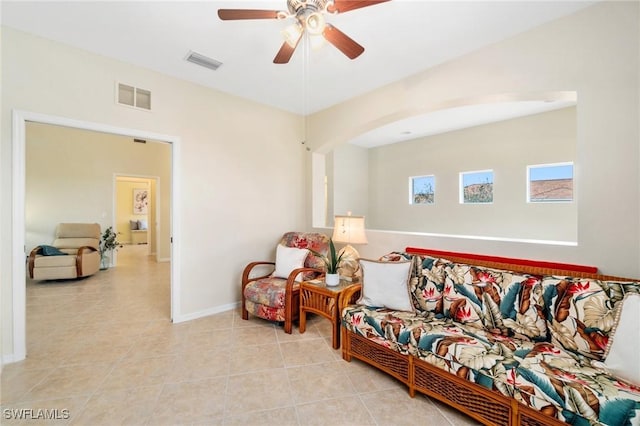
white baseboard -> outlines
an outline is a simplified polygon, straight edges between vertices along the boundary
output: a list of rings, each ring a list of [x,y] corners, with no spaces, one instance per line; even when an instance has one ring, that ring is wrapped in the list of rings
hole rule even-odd
[[[204,317],[235,309],[241,305],[241,301],[229,304],[223,305],[192,313],[178,316],[173,319],[173,323],[178,323],[193,320]]]
[[[1,365],[4,366],[4,365],[16,362],[21,360],[17,360],[14,354],[3,354],[1,358],[2,363]],[[0,371],[2,370],[1,366],[0,367]]]

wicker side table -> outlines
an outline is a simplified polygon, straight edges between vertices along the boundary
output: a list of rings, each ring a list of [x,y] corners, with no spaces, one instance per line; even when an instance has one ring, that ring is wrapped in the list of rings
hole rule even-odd
[[[332,324],[332,339],[334,349],[340,348],[340,329],[341,321],[339,308],[340,304],[340,297],[345,290],[354,286],[360,286],[360,284],[355,284],[347,281],[341,280],[339,285],[335,286],[327,286],[323,280],[314,280],[302,282],[300,288],[300,308],[299,329],[300,333],[304,333],[306,329],[306,313],[308,312],[320,315],[330,320]]]

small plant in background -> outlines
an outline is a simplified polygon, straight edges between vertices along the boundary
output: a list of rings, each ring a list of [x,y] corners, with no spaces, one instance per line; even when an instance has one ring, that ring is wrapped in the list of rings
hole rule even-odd
[[[117,236],[110,225],[104,232],[101,237],[99,245],[99,251],[102,257],[106,253],[120,246],[120,244],[117,240]]]

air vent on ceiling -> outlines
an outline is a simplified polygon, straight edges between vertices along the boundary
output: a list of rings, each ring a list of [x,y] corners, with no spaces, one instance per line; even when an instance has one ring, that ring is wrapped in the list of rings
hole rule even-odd
[[[117,101],[119,104],[147,110],[151,110],[151,91],[143,89],[120,83],[117,83]]]
[[[188,61],[215,71],[222,65],[222,62],[216,60],[203,55],[191,50],[185,59]]]

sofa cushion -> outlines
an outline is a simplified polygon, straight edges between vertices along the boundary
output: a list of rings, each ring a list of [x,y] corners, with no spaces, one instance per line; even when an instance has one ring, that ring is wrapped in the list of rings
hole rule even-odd
[[[640,387],[640,294],[634,293],[629,293],[625,297],[616,307],[616,322],[614,326],[614,332],[610,338],[605,363],[607,370],[616,376],[636,384]]]
[[[275,321],[284,322],[286,317],[284,308],[281,308],[269,306],[247,300],[245,300],[245,307],[250,314],[251,314],[270,321]]]
[[[610,298],[603,288],[598,280],[572,278],[568,277],[551,277],[544,277],[543,284],[546,315],[548,327],[551,334],[551,341],[567,350],[593,359],[602,360],[614,325],[614,308]]]
[[[395,310],[413,312],[413,307],[410,298],[408,288],[408,282],[411,270],[412,262],[385,262],[360,259],[359,261],[362,272],[362,285],[361,296],[358,303],[373,307],[384,307]]]
[[[482,305],[480,283],[475,280],[472,266],[461,264],[453,263],[445,266],[445,283],[443,291],[443,312],[445,317],[450,318],[458,322],[466,324],[472,324],[478,328],[483,328],[482,317]]]
[[[403,252],[392,252],[380,257],[380,261],[389,262],[394,262],[409,261],[413,262],[409,284],[409,290],[413,307],[419,313],[432,312],[439,316],[443,316],[443,296],[444,287],[445,273],[444,269],[450,262],[449,260],[428,256],[414,255]]]
[[[410,281],[410,286],[409,290],[412,298],[412,302],[415,308],[419,312],[432,312],[439,316],[443,316],[444,307],[443,302],[443,294],[445,283],[445,267],[449,264],[449,260],[435,258],[427,256],[414,256],[413,260],[415,263],[416,274]]]
[[[415,355],[422,360],[462,378],[514,398],[523,404],[572,424],[578,424],[585,419],[593,424],[624,425],[640,419],[640,401],[640,388],[620,381],[580,361],[569,352],[548,342],[534,342],[496,334],[452,322],[433,325],[425,324],[429,331],[414,329],[413,335],[421,334]]]
[[[76,256],[67,255],[65,256],[36,256],[34,263],[34,268],[44,268],[65,267],[67,266],[75,268],[77,260]]]
[[[486,286],[482,288],[483,314],[483,322],[486,327],[494,331],[520,338],[524,338],[536,341],[543,341],[547,340],[548,333],[544,311],[544,300],[542,296],[542,288],[541,277],[519,274],[508,271],[486,269],[477,271],[478,275],[485,274],[493,278],[485,280]]]
[[[405,252],[398,252],[394,251],[384,255],[379,258],[379,261],[386,262],[400,262],[409,261],[411,260],[413,256]]]
[[[632,293],[636,294],[640,294],[640,282],[632,281],[617,281],[609,280],[611,281],[602,280],[598,282],[605,292],[609,297],[612,304],[615,308],[619,302],[623,300],[628,294]]]
[[[365,337],[374,342],[402,353],[408,355],[411,346],[415,347],[415,342],[419,339],[422,332],[422,321],[423,317],[419,317],[414,313],[403,311],[395,311],[390,309],[369,307],[362,305],[352,305],[345,308],[342,313],[342,323],[348,330]],[[414,336],[414,332],[419,333]]]
[[[620,425],[637,424],[640,419],[640,388],[620,381],[608,374],[590,366],[589,362],[578,359],[569,352],[549,343],[537,343],[534,348],[527,350],[519,350],[513,356],[519,365],[506,369],[508,385],[514,389],[511,395],[524,404],[571,424],[589,424]]]
[[[483,327],[495,333],[538,341],[544,341],[547,337],[547,330],[544,313],[541,279],[534,276],[518,274],[511,271],[454,263],[445,266],[444,315],[460,322],[473,324],[478,327]]]
[[[282,278],[270,277],[249,282],[244,289],[244,296],[246,301],[249,301],[266,306],[273,307],[277,309],[284,308],[285,304],[285,292],[287,280]],[[294,288],[298,288],[299,282],[294,283]]]
[[[494,378],[499,382],[504,382],[504,368],[516,365],[513,353],[523,348],[529,349],[533,347],[534,343],[527,340],[522,340],[490,332],[467,325],[458,323],[450,319],[446,319],[436,325],[425,324],[416,348],[416,356],[421,359],[446,371],[491,389],[494,388]]]

